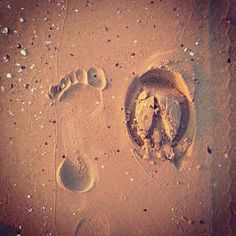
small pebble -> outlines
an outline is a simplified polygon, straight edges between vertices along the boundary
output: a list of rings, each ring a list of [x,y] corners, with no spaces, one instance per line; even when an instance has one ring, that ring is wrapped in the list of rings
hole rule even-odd
[[[27,54],[26,50],[24,49],[21,50],[21,55],[26,56]]]
[[[117,8],[116,11],[117,14],[121,14],[123,10],[121,9],[123,8]]]
[[[194,53],[192,52],[188,53],[191,55],[189,56],[194,56]]]
[[[21,17],[19,21],[22,23],[25,22],[24,18]]]
[[[200,170],[202,168],[201,165],[198,164],[197,166],[197,170]]]
[[[190,225],[194,223],[193,222],[192,220],[188,220],[188,224]]]
[[[6,76],[8,79],[12,79],[13,77],[14,76],[10,73],[7,73]]]
[[[3,57],[3,61],[5,62],[9,62],[10,61],[10,57],[11,56],[7,55]]]
[[[8,27],[4,27],[4,29],[2,31],[3,34],[8,35],[9,33],[9,28]]]
[[[27,212],[32,212],[33,209],[31,208],[27,210],[29,211]]]

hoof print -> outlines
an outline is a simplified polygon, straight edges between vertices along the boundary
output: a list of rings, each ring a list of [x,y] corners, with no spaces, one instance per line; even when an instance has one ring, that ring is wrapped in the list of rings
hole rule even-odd
[[[178,78],[175,80],[176,72],[172,72],[164,69],[152,69],[141,76],[141,77],[134,79],[129,88],[126,96],[125,107],[126,124],[128,132],[135,146],[135,148],[144,159],[157,160],[168,160],[176,164],[186,152],[191,143],[193,136],[192,128],[193,124],[189,118],[192,109],[185,93],[186,88],[182,92],[178,85],[179,80],[181,76],[178,73]]]
[[[85,192],[92,188],[93,187],[95,182],[95,178],[90,167],[86,164],[83,160],[79,159],[75,161],[72,161],[68,159],[65,159],[60,165],[57,171],[57,181],[60,186],[65,189],[74,192]]]

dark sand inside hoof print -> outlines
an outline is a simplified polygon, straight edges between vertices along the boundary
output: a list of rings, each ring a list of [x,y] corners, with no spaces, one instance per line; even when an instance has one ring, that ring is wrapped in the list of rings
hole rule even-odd
[[[189,114],[190,112],[188,99],[185,95],[186,88],[180,83],[181,76],[166,70],[154,69],[147,72],[140,77],[133,80],[127,93],[125,107],[127,128],[131,138],[134,143],[138,152],[144,159],[159,160],[168,160],[177,163],[190,146],[193,134],[187,131],[192,129],[189,120]]]
[[[57,181],[60,186],[65,189],[70,191],[77,192],[85,192],[92,188],[94,185],[95,181],[95,177],[90,166],[86,164],[83,160],[79,159],[72,161],[66,158],[60,165],[57,171]]]

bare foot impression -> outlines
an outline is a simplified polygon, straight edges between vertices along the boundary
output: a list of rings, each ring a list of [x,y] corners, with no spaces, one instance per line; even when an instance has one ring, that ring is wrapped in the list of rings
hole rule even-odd
[[[191,122],[189,119],[189,115],[190,111],[188,98],[185,95],[185,88],[179,84],[180,74],[176,79],[176,75],[170,71],[159,69],[152,69],[144,74],[139,78],[134,79],[129,88],[127,93],[125,105],[126,125],[131,138],[138,152],[144,159],[157,160],[168,160],[174,163],[178,162],[182,155],[186,152],[190,145],[193,137],[192,133],[187,131],[191,129]]]
[[[95,176],[93,170],[92,172],[92,168],[81,159],[79,158],[73,161],[66,158],[59,166],[57,172],[57,181],[60,186],[65,189],[70,191],[77,192],[85,192],[92,188],[94,186],[95,182]]]
[[[100,216],[98,217],[93,215],[93,216],[86,217],[81,220],[77,226],[74,236],[92,235],[95,236],[108,236],[110,232],[110,224],[107,218],[102,216]]]

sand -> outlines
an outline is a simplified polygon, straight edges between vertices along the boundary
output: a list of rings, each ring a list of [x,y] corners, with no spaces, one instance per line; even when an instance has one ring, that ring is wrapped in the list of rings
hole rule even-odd
[[[0,34],[1,42],[0,59],[0,137],[0,235],[36,235],[85,236],[162,235],[229,235],[235,233],[235,174],[233,157],[235,153],[235,82],[233,78],[235,73],[235,1],[176,1],[172,0],[134,1],[92,1],[62,0],[38,1],[34,0],[16,1],[0,1]]]

